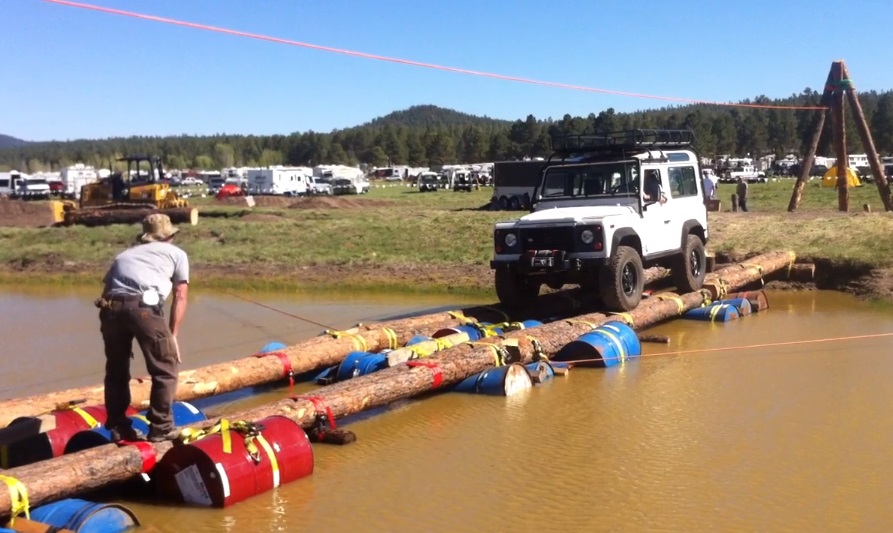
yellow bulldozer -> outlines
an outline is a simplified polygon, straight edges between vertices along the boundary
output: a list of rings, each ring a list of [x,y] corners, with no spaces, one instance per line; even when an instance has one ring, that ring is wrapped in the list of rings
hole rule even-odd
[[[164,180],[164,170],[160,157],[152,155],[135,155],[118,158],[117,162],[127,162],[127,171],[115,173],[108,177],[82,187],[78,202],[68,201],[54,202],[53,209],[55,221],[59,223],[66,221],[66,213],[69,221],[72,214],[86,211],[109,210],[117,210],[135,208],[171,209],[188,207],[188,200],[181,198]]]

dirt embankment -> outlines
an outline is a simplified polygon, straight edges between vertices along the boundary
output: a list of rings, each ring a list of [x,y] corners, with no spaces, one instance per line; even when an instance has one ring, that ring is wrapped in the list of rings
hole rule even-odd
[[[53,225],[54,222],[51,209],[48,203],[44,202],[30,202],[22,200],[12,200],[4,197],[0,197],[0,227],[40,227]]]
[[[299,198],[293,198],[277,196],[253,196],[255,206],[260,207],[307,209],[351,209],[366,208],[389,207],[395,205],[394,201],[341,196],[318,196]],[[228,197],[217,200],[218,205],[243,207],[247,207],[246,197]]]

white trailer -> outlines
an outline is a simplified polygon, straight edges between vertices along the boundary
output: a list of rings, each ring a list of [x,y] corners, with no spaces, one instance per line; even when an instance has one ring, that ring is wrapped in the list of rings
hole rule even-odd
[[[279,166],[248,170],[248,194],[267,195],[301,196],[307,194],[312,181],[305,168],[297,167],[286,167]]]
[[[81,192],[83,186],[97,182],[100,178],[99,174],[94,167],[78,163],[78,164],[62,169],[60,174],[63,185],[61,193],[64,197],[79,199]]]

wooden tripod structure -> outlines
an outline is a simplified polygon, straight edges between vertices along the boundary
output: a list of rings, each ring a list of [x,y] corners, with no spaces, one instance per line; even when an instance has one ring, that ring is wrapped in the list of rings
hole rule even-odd
[[[825,121],[827,112],[831,111],[833,142],[837,160],[836,164],[837,174],[838,206],[840,211],[848,212],[849,204],[848,177],[848,158],[846,148],[845,119],[845,101],[849,102],[854,114],[854,120],[868,158],[870,167],[882,201],[886,211],[893,211],[893,200],[890,188],[884,175],[876,149],[855,89],[844,61],[840,60],[832,63],[825,85],[820,104],[826,108],[815,117],[808,154],[801,164],[801,170],[791,196],[788,208],[788,212],[794,212],[798,207],[813,164]]]

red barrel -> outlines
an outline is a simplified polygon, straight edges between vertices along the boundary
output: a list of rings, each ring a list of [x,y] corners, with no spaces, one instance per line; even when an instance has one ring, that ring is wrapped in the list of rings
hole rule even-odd
[[[79,432],[101,426],[107,421],[107,414],[104,406],[88,406],[57,410],[51,412],[55,419],[55,428],[42,433],[37,433],[17,442],[8,445],[2,456],[2,468],[9,468],[25,465],[63,455],[67,444],[72,437]],[[31,417],[21,417],[10,422],[9,426],[33,424],[37,427],[40,423],[39,419]],[[137,414],[136,410],[131,407],[127,412],[128,416]]]
[[[257,452],[252,458],[243,435],[234,430],[229,430],[231,450],[228,454],[224,449],[224,439],[220,433],[214,433],[189,444],[175,447],[166,453],[153,470],[152,477],[159,497],[199,506],[223,508],[297,479],[310,475],[313,471],[313,452],[308,438],[302,427],[286,417],[272,416],[257,422],[261,429],[259,433],[270,448],[265,447],[259,437],[252,440]]]

